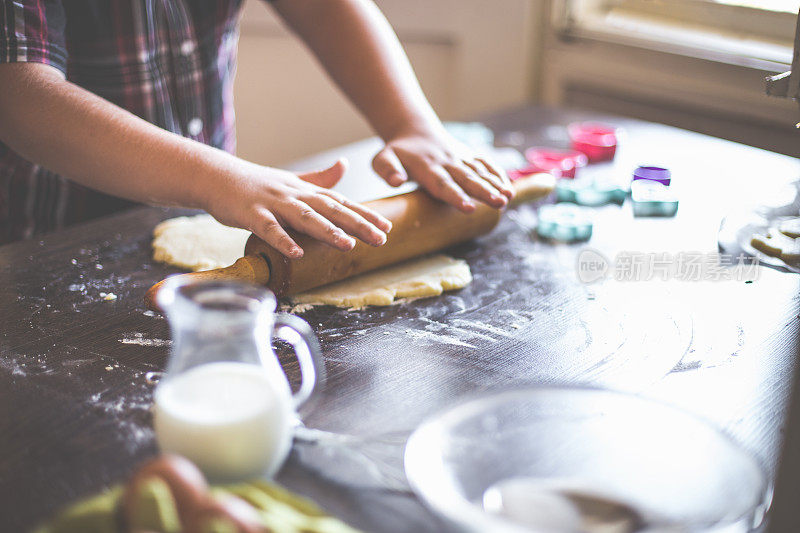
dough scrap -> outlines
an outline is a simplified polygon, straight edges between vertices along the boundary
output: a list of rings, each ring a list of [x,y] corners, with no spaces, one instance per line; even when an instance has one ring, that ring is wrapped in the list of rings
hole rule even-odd
[[[767,255],[779,258],[788,263],[800,263],[800,239],[792,238],[775,228],[769,228],[765,234],[755,234],[751,239],[751,245],[756,249]]]
[[[338,282],[291,297],[292,303],[296,305],[329,305],[356,309],[371,305],[376,306],[386,306],[394,303],[401,298],[416,298],[440,295],[444,291],[459,289],[464,287],[472,281],[472,275],[468,264],[464,261],[439,254],[390,266],[349,279]]]
[[[788,237],[793,238],[800,238],[800,218],[793,218],[782,222],[779,227],[779,231]]]
[[[154,230],[153,251],[153,260],[196,271],[207,270],[229,266],[243,255],[246,242],[250,235],[249,231],[225,226],[214,219],[211,215],[202,214],[200,215],[179,217],[167,220],[157,225]]]

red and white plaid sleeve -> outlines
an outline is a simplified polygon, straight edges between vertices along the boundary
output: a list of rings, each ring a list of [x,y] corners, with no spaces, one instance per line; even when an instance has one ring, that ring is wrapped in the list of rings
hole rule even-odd
[[[48,64],[65,73],[67,68],[67,54],[64,35],[65,15],[61,0],[0,0],[0,63],[33,62]]]

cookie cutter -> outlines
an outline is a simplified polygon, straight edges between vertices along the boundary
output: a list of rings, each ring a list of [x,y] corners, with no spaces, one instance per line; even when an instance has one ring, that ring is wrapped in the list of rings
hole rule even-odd
[[[576,151],[583,153],[587,156],[589,163],[606,161],[610,161],[614,159],[616,153],[618,142],[617,128],[608,124],[596,122],[577,122],[568,125],[567,129],[571,144],[571,148]]]
[[[672,190],[666,185],[659,181],[647,179],[634,180],[631,184],[631,196],[634,216],[651,216],[672,217],[677,213],[679,202]]]
[[[495,137],[493,130],[478,122],[445,122],[444,125],[448,133],[461,142],[472,148],[481,148],[487,146],[493,146]]]
[[[530,164],[526,170],[531,170],[531,173],[538,172],[542,172],[551,173],[555,175],[554,171],[558,171],[558,176],[565,178],[575,178],[577,171],[588,164],[588,159],[586,155],[581,152],[570,150],[563,150],[541,147],[532,147],[525,151],[525,157]]]
[[[585,241],[591,239],[593,228],[593,222],[589,209],[572,204],[562,203],[540,206],[538,213],[537,234],[543,238],[565,242],[572,242]]]
[[[650,180],[658,182],[666,186],[669,186],[671,182],[671,171],[666,168],[654,166],[640,166],[633,172],[633,181],[642,180]]]
[[[630,192],[629,188],[613,180],[596,178],[594,179],[579,178],[572,180],[558,180],[556,187],[556,202],[568,202],[590,207],[597,207],[611,203],[622,205]]]

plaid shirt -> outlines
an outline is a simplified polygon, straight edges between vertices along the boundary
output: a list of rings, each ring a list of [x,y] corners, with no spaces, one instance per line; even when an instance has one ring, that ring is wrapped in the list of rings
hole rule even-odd
[[[0,0],[0,63],[33,62],[48,64],[64,73],[68,80],[164,129],[231,152],[235,146],[233,88],[241,0]],[[28,237],[119,208],[121,201],[81,187],[21,157],[0,142],[0,243]]]

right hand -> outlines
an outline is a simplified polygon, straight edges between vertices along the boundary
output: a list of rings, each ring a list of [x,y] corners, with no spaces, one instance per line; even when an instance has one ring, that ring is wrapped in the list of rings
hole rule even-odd
[[[296,174],[280,169],[246,164],[245,171],[226,176],[225,186],[221,191],[218,185],[207,189],[206,195],[213,195],[206,203],[208,212],[223,224],[247,229],[288,257],[295,259],[303,256],[304,251],[287,233],[286,228],[291,228],[343,251],[348,251],[355,246],[355,237],[372,246],[380,246],[386,242],[386,233],[391,230],[391,222],[373,210],[348,200],[343,195],[327,189],[336,185],[346,171],[346,160],[339,160],[332,166],[321,171]]]

